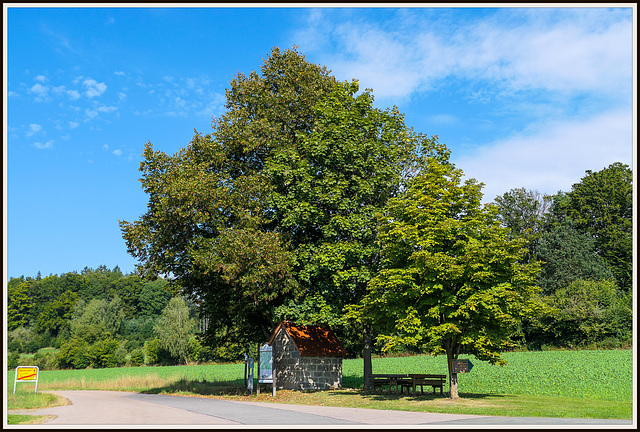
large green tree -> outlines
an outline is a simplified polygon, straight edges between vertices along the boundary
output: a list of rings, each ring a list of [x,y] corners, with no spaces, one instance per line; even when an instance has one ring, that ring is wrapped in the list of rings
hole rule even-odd
[[[369,293],[363,304],[363,314],[371,316],[383,333],[379,338],[387,350],[397,346],[414,347],[431,354],[446,354],[449,367],[451,398],[459,398],[457,374],[452,371],[451,364],[463,352],[494,364],[505,364],[499,353],[509,346],[518,328],[520,317],[532,313],[538,308],[535,295],[538,290],[534,282],[539,266],[535,261],[524,265],[521,260],[525,253],[522,239],[510,239],[508,229],[501,228],[496,206],[481,206],[481,185],[472,179],[462,182],[462,171],[452,165],[432,159],[423,173],[412,181],[403,196],[389,200],[388,209],[381,226],[380,239],[385,266],[369,285]]]
[[[633,195],[632,172],[628,165],[617,162],[599,171],[595,172],[588,170],[580,182],[573,185],[570,193],[560,195],[555,201],[553,208],[554,221],[558,223],[567,218],[574,221],[578,230],[594,239],[596,253],[603,257],[614,274],[617,284],[622,288],[630,292],[632,287],[633,245],[632,233],[633,227]]]
[[[273,209],[267,199],[273,187],[264,172],[265,163],[275,147],[295,147],[301,133],[311,132],[315,119],[310,109],[331,92],[336,81],[325,68],[309,63],[296,51],[274,49],[261,68],[261,73],[238,74],[227,91],[227,112],[213,122],[213,132],[204,136],[196,133],[189,146],[172,156],[154,150],[150,143],[146,146],[141,167],[143,188],[149,195],[149,211],[134,223],[121,222],[121,227],[130,253],[139,260],[138,270],[146,277],[164,274],[201,304],[211,330],[208,335],[213,343],[263,340],[273,330],[272,309],[281,305],[295,284],[291,272],[293,257],[289,247],[289,239],[271,223]]]
[[[208,316],[210,341],[215,344],[227,341],[261,342],[275,327],[274,312],[279,309],[279,317],[298,318],[299,308],[287,306],[304,304],[333,312],[322,316],[335,318],[346,304],[356,302],[365,294],[367,283],[377,270],[376,217],[387,200],[397,194],[402,182],[426,157],[441,157],[448,152],[437,140],[414,132],[405,126],[403,116],[395,109],[375,110],[370,90],[359,93],[357,82],[339,83],[324,68],[307,62],[297,51],[274,49],[261,68],[261,74],[237,75],[227,93],[227,112],[214,122],[211,135],[196,134],[188,147],[171,156],[153,150],[150,144],[145,148],[142,185],[149,196],[149,211],[134,223],[120,222],[130,253],[140,260],[139,270],[146,275],[167,274],[199,303]]]

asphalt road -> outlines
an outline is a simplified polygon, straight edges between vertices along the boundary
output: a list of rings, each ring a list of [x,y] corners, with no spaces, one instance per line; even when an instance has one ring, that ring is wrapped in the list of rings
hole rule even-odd
[[[70,401],[70,405],[27,411],[9,411],[15,413],[56,416],[41,425],[92,425],[96,426],[151,425],[175,425],[190,426],[203,425],[227,427],[246,425],[262,425],[267,426],[286,425],[317,426],[338,425],[345,427],[363,425],[387,425],[391,426],[424,425],[469,426],[473,425],[538,426],[553,426],[576,425],[630,428],[634,426],[631,420],[572,419],[503,417],[411,412],[352,408],[329,407],[252,402],[241,402],[195,397],[175,396],[107,391],[54,391]]]

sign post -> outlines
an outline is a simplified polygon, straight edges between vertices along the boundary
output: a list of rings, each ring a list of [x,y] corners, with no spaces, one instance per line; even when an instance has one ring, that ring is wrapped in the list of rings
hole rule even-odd
[[[472,369],[473,365],[470,360],[466,359],[462,359],[464,360],[452,360],[452,372],[455,373],[467,373]]]
[[[16,390],[16,386],[18,382],[35,382],[35,388],[34,393],[37,393],[38,378],[39,374],[39,370],[38,366],[18,366],[15,371],[14,390],[14,395]]]

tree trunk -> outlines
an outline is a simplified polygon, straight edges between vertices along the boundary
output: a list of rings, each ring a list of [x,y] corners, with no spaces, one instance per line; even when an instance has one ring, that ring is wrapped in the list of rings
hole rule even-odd
[[[364,365],[363,369],[364,373],[364,392],[369,391],[373,389],[372,376],[371,378],[372,372],[371,347],[371,324],[367,323],[363,323],[363,359]]]
[[[450,380],[450,399],[459,399],[458,384],[457,373],[454,374],[452,364],[453,360],[457,359],[457,353],[454,353],[453,347],[447,347],[446,350],[447,356],[448,368]]]

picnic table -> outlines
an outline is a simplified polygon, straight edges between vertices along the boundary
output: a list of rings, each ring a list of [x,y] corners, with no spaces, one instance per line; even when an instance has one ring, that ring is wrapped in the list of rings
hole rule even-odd
[[[403,394],[405,388],[409,394],[409,388],[413,394],[417,394],[417,387],[420,387],[421,394],[424,394],[424,386],[433,387],[433,394],[436,394],[436,388],[439,388],[442,395],[443,387],[446,380],[446,375],[430,374],[372,374],[374,393],[378,387],[382,390],[383,386],[388,386],[390,393],[394,387],[396,393]]]

